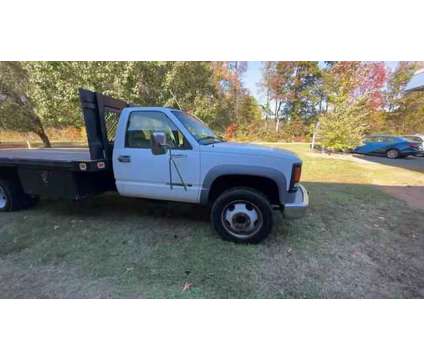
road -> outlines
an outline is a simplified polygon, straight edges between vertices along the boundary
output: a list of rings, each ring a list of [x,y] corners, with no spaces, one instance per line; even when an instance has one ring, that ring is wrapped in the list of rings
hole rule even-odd
[[[378,163],[384,165],[399,167],[406,169],[420,172],[424,172],[424,157],[415,157],[411,156],[406,158],[400,159],[390,159],[385,157],[373,156],[369,156],[356,154],[352,156],[360,159],[370,162]]]

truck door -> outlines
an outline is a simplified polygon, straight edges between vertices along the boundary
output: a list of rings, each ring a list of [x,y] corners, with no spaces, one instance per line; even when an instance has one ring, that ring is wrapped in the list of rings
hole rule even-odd
[[[197,148],[193,148],[166,113],[158,110],[135,110],[129,113],[128,121],[120,129],[126,134],[116,141],[113,153],[113,165],[117,189],[120,194],[127,196],[198,203],[200,198],[200,154]],[[171,151],[161,155],[153,155],[151,148],[151,134],[156,131],[164,131],[167,137],[167,143],[171,145]],[[169,162],[170,154],[173,158],[175,165]],[[180,178],[174,165],[178,167],[182,180]]]

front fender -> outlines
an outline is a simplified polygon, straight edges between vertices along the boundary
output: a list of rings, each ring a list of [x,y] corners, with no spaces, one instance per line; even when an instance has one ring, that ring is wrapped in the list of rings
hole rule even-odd
[[[204,178],[201,190],[200,199],[201,204],[205,205],[208,203],[210,188],[211,190],[212,185],[217,178],[227,175],[240,175],[264,177],[274,181],[278,187],[280,203],[290,202],[292,194],[288,192],[287,183],[288,185],[288,180],[285,174],[278,170],[273,168],[260,166],[248,165],[230,165],[221,165],[211,168]]]

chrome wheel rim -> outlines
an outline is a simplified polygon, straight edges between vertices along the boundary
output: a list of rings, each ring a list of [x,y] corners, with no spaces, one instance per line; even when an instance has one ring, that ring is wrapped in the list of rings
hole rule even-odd
[[[0,184],[0,209],[4,209],[6,207],[7,203],[7,198],[6,193],[3,187]]]
[[[263,219],[262,214],[258,207],[249,201],[240,200],[236,200],[225,206],[221,215],[221,220],[226,230],[234,236],[240,239],[246,239],[256,234],[260,229],[263,223]]]
[[[398,152],[395,150],[389,150],[387,154],[389,158],[393,159],[397,157],[398,156]]]

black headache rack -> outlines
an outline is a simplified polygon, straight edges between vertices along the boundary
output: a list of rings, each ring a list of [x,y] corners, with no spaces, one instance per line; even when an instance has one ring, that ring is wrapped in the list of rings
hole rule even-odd
[[[81,88],[79,91],[80,101],[86,128],[90,156],[91,160],[102,160],[111,161],[112,157],[113,146],[121,112],[123,108],[130,106],[130,104],[122,100],[113,98],[106,95]]]

